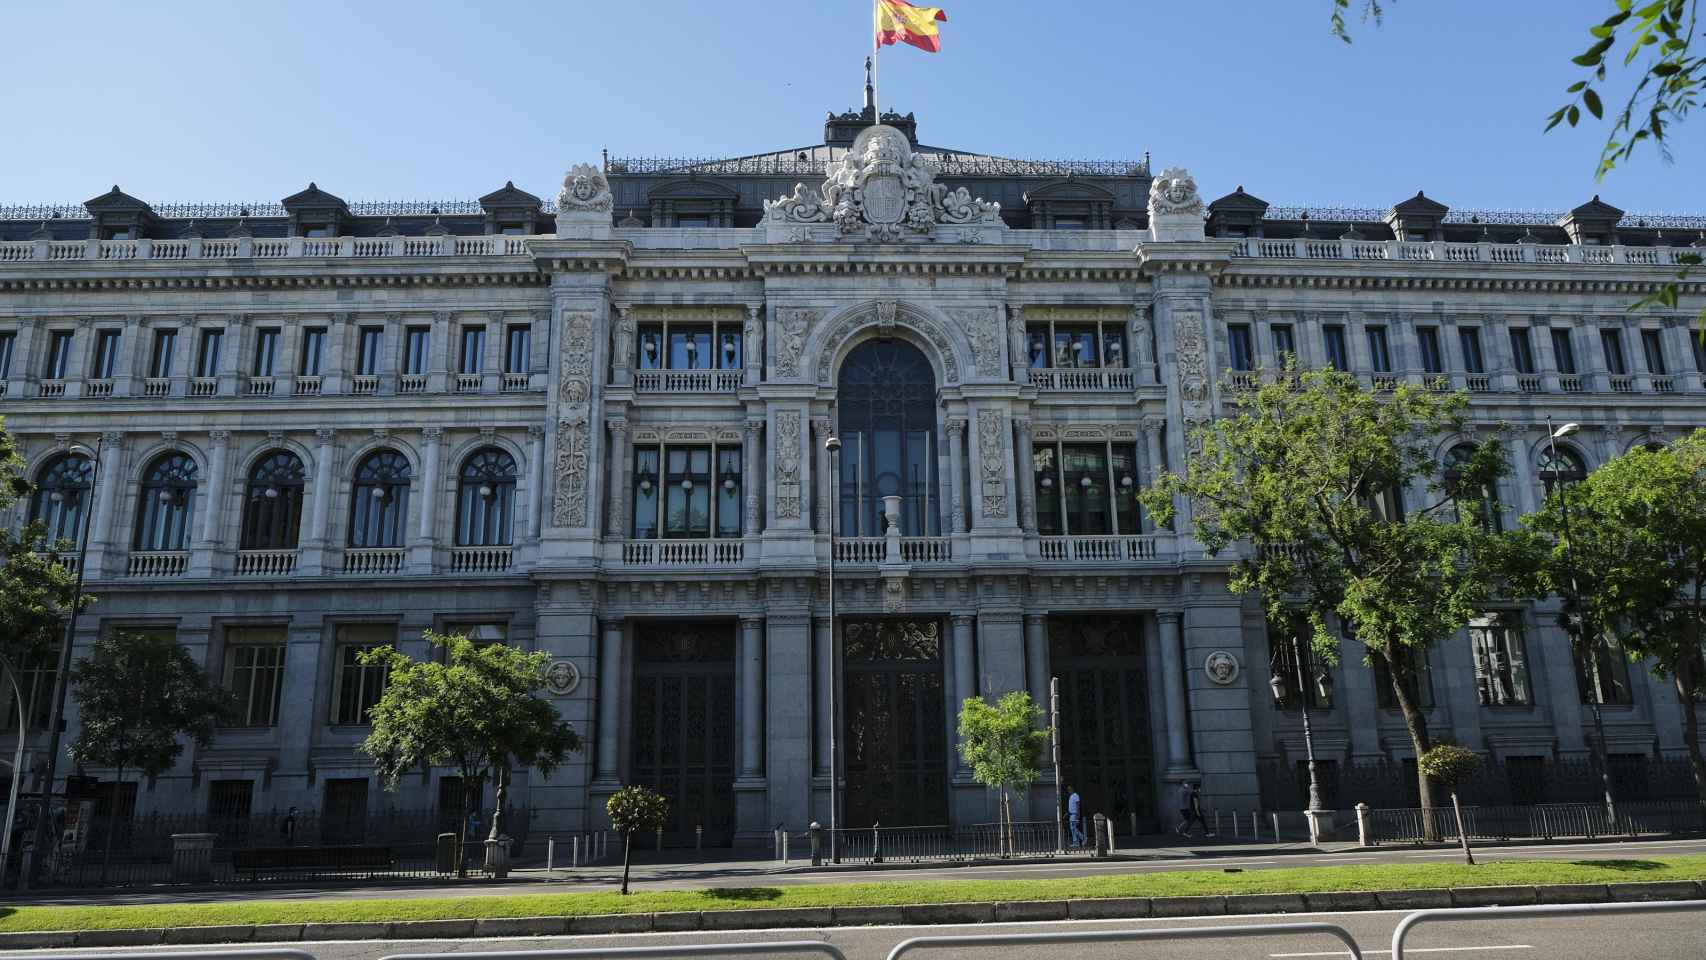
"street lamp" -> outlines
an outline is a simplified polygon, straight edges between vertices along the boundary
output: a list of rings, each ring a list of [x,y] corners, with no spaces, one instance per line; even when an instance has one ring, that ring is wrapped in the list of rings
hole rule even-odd
[[[63,638],[58,652],[48,729],[49,737],[44,773],[38,781],[39,790],[32,862],[29,869],[32,874],[39,874],[48,836],[49,801],[61,745],[61,732],[75,630],[83,588],[90,520],[98,482],[103,439],[98,439],[94,450],[78,444],[70,445],[68,452],[90,459],[89,508],[82,511],[74,592]],[[20,726],[20,739],[26,734],[26,727]],[[14,783],[21,773],[14,769]]]
[[[1579,431],[1579,423],[1570,422],[1553,429],[1551,419],[1547,416],[1548,443],[1551,462],[1551,480],[1556,482],[1560,504],[1571,600],[1577,611],[1577,636],[1591,675],[1593,688],[1589,704],[1594,724],[1598,755],[1595,759],[1598,764],[1604,802],[1609,817],[1615,822],[1615,801],[1608,768],[1607,745],[1601,708],[1602,690],[1599,668],[1600,635],[1591,626],[1587,606],[1580,591],[1571,533],[1566,481],[1562,470],[1556,442]]]
[[[835,501],[837,487],[837,471],[841,441],[832,432],[824,441],[830,460],[829,547],[828,584],[827,595],[831,637],[828,703],[830,786],[830,857],[832,863],[839,863],[838,850],[839,769],[837,759],[837,732],[838,724],[837,699],[839,647],[836,618],[835,571],[835,543],[838,514],[838,505]]]
[[[1308,780],[1308,802],[1306,814],[1310,826],[1311,842],[1317,842],[1322,829],[1319,822],[1324,818],[1325,809],[1322,799],[1306,691],[1303,685],[1307,682],[1303,667],[1300,636],[1291,635],[1288,640],[1297,688],[1307,762]],[[1277,657],[1270,681],[1271,691],[1277,705],[1283,707],[1287,688]],[[1333,683],[1330,673],[1324,668],[1314,681],[1323,699],[1330,697]]]

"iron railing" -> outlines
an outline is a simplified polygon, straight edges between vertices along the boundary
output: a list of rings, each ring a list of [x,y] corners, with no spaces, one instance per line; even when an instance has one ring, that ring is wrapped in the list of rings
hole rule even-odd
[[[1706,808],[1696,801],[1620,802],[1613,813],[1602,804],[1565,803],[1516,806],[1463,806],[1463,831],[1473,840],[1489,840],[1632,837],[1706,832]],[[1433,808],[1377,809],[1369,812],[1371,842],[1398,842],[1455,841],[1459,836],[1456,814],[1448,804]]]
[[[1056,821],[1043,821],[1016,821],[1005,826],[989,823],[955,826],[930,826],[843,828],[835,831],[836,853],[841,862],[864,863],[949,861],[962,861],[1014,857],[1057,857],[1090,856],[1093,845],[1074,847],[1059,848]],[[820,854],[829,856],[830,830],[822,830]],[[800,841],[791,835],[789,843],[797,845]]]
[[[1393,931],[1390,950],[1393,960],[1404,960],[1406,939],[1415,927],[1429,922],[1480,921],[1522,918],[1527,919],[1552,918],[1599,918],[1616,915],[1706,910],[1706,900],[1663,902],[1579,904],[1478,908],[1459,908],[1424,910],[1409,914],[1400,921]],[[1416,952],[1431,952],[1419,947]]]

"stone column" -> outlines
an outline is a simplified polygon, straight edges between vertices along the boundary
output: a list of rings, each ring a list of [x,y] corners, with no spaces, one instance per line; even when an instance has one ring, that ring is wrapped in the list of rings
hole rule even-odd
[[[218,396],[231,396],[239,393],[239,382],[242,378],[241,373],[245,369],[243,362],[247,338],[246,333],[249,326],[249,318],[243,314],[232,314],[226,326],[216,373],[218,380]]]
[[[951,713],[956,716],[961,703],[977,694],[974,658],[974,626],[977,618],[969,614],[957,614],[950,617],[952,641],[954,697],[951,707]],[[970,772],[955,749],[955,778],[968,776]]]
[[[1043,613],[1027,613],[1023,616],[1026,663],[1027,686],[1034,703],[1045,711],[1045,724],[1049,708],[1050,670],[1047,637],[1047,615]]]
[[[827,617],[819,617],[813,621],[813,678],[815,711],[814,716],[814,745],[813,776],[827,778],[830,772],[830,735],[833,723],[830,713],[831,691],[835,684],[835,650],[833,621]]]
[[[598,667],[598,693],[596,739],[598,751],[595,778],[598,783],[614,789],[619,781],[621,766],[619,762],[619,711],[622,699],[621,690],[622,662],[624,650],[624,625],[622,621],[607,621],[603,626],[603,635]]]
[[[1513,528],[1517,518],[1532,512],[1537,508],[1538,491],[1536,486],[1535,465],[1528,453],[1528,438],[1520,432],[1513,432],[1505,437],[1511,464],[1509,479],[1512,488],[1512,496],[1508,505],[1514,513],[1506,524],[1507,528]]]
[[[1379,740],[1379,691],[1375,689],[1376,677],[1371,667],[1364,666],[1367,656],[1366,647],[1357,639],[1346,637],[1341,642],[1342,669],[1337,671],[1340,678],[1334,706],[1342,708],[1350,743],[1351,760],[1374,760],[1383,756]]]
[[[433,571],[436,527],[436,506],[439,494],[439,467],[442,427],[424,427],[422,431],[422,479],[419,495],[415,497],[417,514],[416,539],[410,550],[409,564],[412,572],[429,573]]]
[[[627,517],[628,493],[630,489],[629,471],[633,468],[627,440],[628,422],[624,419],[607,420],[611,454],[609,468],[611,480],[611,493],[607,502],[607,523],[606,536],[613,539],[627,539],[630,535]]]
[[[1167,748],[1166,777],[1170,782],[1195,777],[1195,770],[1190,757],[1187,739],[1187,712],[1184,667],[1182,660],[1182,613],[1173,609],[1158,613],[1160,646],[1164,681],[1163,686],[1166,714],[1166,734]]]
[[[449,312],[440,311],[434,313],[429,336],[427,374],[427,392],[446,393],[451,365],[453,327]]]
[[[1493,381],[1501,392],[1517,393],[1517,375],[1514,352],[1511,342],[1511,326],[1508,315],[1493,315],[1489,314],[1483,327],[1484,339],[1484,353],[1487,358],[1487,368]]]
[[[1143,465],[1144,483],[1146,487],[1153,485],[1165,469],[1162,438],[1166,422],[1165,418],[1158,416],[1149,416],[1142,420],[1141,427],[1144,437],[1144,453],[1145,459]],[[1158,527],[1146,509],[1142,512],[1143,532],[1152,533],[1158,532]]]
[[[764,641],[765,725],[763,772],[769,807],[752,823],[762,844],[776,824],[784,824],[792,833],[812,821],[812,654],[809,634],[813,622],[803,607],[785,612],[769,611],[767,618],[767,637]]]
[[[115,366],[114,391],[115,396],[126,396],[139,395],[142,391],[136,388],[135,383],[147,374],[145,366],[149,350],[147,342],[148,327],[141,316],[132,314],[125,317],[119,348],[120,356]]]
[[[321,385],[321,394],[334,394],[347,391],[350,364],[349,355],[349,343],[352,328],[349,322],[349,314],[332,314],[325,337]]]
[[[1677,318],[1662,319],[1661,342],[1664,346],[1666,365],[1678,393],[1706,393],[1706,372],[1699,369],[1696,363],[1696,344],[1700,332],[1693,322]]]
[[[541,534],[544,518],[550,499],[546,484],[546,467],[544,451],[544,427],[530,426],[528,430],[528,448],[530,485],[528,531],[532,540],[538,540]]]
[[[325,572],[325,555],[330,546],[331,533],[329,527],[332,502],[335,494],[333,471],[335,430],[323,428],[315,431],[317,443],[314,460],[314,480],[309,492],[310,518],[307,537],[303,538],[299,566],[304,575],[317,575]]]
[[[88,550],[85,559],[85,579],[100,579],[106,575],[109,554],[115,554],[121,551],[115,540],[115,502],[121,496],[127,474],[125,433],[110,431],[102,434],[102,447],[90,522]]]
[[[760,495],[763,463],[761,447],[764,423],[763,418],[749,418],[744,422],[743,451],[743,476],[744,510],[743,537],[757,537],[762,531],[762,503]]]
[[[208,481],[203,498],[200,535],[193,547],[189,576],[206,578],[215,574],[221,542],[223,506],[228,494],[226,487],[226,465],[229,458],[229,445],[230,435],[228,431],[215,430],[210,432],[210,441]]]
[[[1450,730],[1462,746],[1479,751],[1485,749],[1481,727],[1481,709],[1472,642],[1467,631],[1459,631],[1438,641],[1438,660],[1444,668],[1439,672],[1440,683],[1433,688],[1437,694],[1443,690],[1445,696],[1436,698],[1436,703],[1445,707],[1447,712],[1443,720],[1430,718],[1430,730]],[[1563,695],[1575,698],[1575,692],[1567,688]],[[1531,671],[1531,690],[1534,679]]]
[[[963,448],[966,420],[962,418],[949,418],[945,424],[950,456],[950,490],[951,534],[963,534],[967,531],[968,510],[963,498],[966,485]]]
[[[741,701],[741,744],[739,777],[745,779],[759,777],[762,769],[762,720],[764,701],[762,660],[763,656],[762,632],[764,620],[757,616],[741,616],[739,620],[740,697]]]
[[[1027,416],[1014,418],[1017,434],[1015,481],[1019,498],[1021,528],[1028,533],[1034,533],[1037,528],[1035,509],[1035,496],[1033,487],[1034,471],[1030,469],[1032,440],[1031,435],[1031,418]]]
[[[833,487],[830,464],[831,458],[824,441],[834,433],[834,424],[829,417],[816,417],[811,422],[814,480],[812,485],[814,506],[814,526],[817,533],[827,535],[831,532],[830,513],[836,502],[836,492]],[[753,430],[755,422],[758,430],[762,428],[762,421],[748,421],[749,431]]]
[[[1610,389],[1610,372],[1602,341],[1601,326],[1594,323],[1584,323],[1581,327],[1584,336],[1576,338],[1575,348],[1578,354],[1578,367],[1584,371],[1590,392],[1599,393],[1608,393]],[[1627,368],[1629,358],[1626,354],[1625,359]]]
[[[1557,393],[1561,389],[1558,360],[1555,354],[1551,335],[1553,327],[1549,318],[1538,316],[1532,318],[1530,328],[1533,351],[1535,356],[1537,370],[1541,377],[1543,391],[1547,393]]]

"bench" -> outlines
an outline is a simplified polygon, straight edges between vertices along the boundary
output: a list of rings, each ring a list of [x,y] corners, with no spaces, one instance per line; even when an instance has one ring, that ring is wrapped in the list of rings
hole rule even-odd
[[[238,874],[249,873],[252,879],[258,879],[263,872],[269,874],[381,868],[392,867],[396,861],[389,846],[311,846],[237,849],[232,852],[233,869]]]

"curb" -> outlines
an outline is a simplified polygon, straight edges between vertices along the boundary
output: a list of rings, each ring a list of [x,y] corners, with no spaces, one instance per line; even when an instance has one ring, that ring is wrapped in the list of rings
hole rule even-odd
[[[0,933],[0,950],[343,940],[402,940],[483,937],[521,937],[808,927],[980,924],[1072,919],[1108,919],[1377,910],[1685,900],[1706,897],[1706,881],[1661,881],[1608,884],[1517,886],[1308,893],[919,904],[895,906],[818,907],[482,919],[278,924]]]

